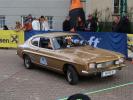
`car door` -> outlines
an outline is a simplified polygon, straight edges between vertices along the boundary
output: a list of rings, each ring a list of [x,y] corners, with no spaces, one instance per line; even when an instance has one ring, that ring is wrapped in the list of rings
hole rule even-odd
[[[46,37],[42,37],[40,38],[39,47],[40,47],[39,52],[39,59],[38,60],[39,64],[45,67],[53,68],[56,69],[56,65],[55,67],[53,63],[54,63],[54,55],[55,57],[54,50],[52,44],[51,39]]]
[[[46,68],[54,70],[60,72],[62,72],[61,65],[62,67],[64,63],[61,63],[61,60],[57,59],[61,57],[56,53],[56,50],[54,50],[52,39],[53,38],[44,37],[40,37],[39,42],[39,48],[37,52],[36,50],[36,55],[35,56],[36,60],[35,58],[36,64],[38,64]]]
[[[40,37],[35,37],[31,40],[30,45],[30,54],[29,54],[32,62],[36,64],[38,64],[38,57],[39,49],[39,45]]]

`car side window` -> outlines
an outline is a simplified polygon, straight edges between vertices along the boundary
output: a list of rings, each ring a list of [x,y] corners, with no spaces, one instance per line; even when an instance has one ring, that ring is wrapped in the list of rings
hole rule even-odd
[[[31,44],[38,47],[39,46],[39,42],[40,38],[38,37],[35,38],[31,40]]]
[[[43,38],[45,37],[41,38],[40,39],[39,47],[49,49],[53,49],[52,46],[51,42],[49,38]]]

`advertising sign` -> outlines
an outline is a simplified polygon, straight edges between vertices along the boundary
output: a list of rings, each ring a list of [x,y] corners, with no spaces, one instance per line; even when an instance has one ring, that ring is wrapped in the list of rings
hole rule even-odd
[[[19,32],[17,32],[13,30],[0,30],[0,47],[14,48],[16,48],[19,44],[23,44],[24,42],[24,32],[23,31]]]
[[[128,58],[133,58],[133,34],[129,34],[127,35],[128,37]]]
[[[113,51],[118,52],[125,55],[126,57],[128,56],[127,53],[127,35],[123,33],[107,32],[78,32],[82,37],[88,41],[90,45],[94,47],[101,48]],[[43,34],[48,33],[50,32],[40,31],[28,31],[30,32],[26,32],[25,35],[25,40],[29,39],[31,36],[38,34]]]

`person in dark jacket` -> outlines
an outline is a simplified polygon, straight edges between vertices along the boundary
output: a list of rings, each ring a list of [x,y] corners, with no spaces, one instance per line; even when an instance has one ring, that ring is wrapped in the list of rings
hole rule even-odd
[[[120,16],[114,16],[114,20],[112,26],[112,31],[115,32],[120,32]]]
[[[92,15],[88,15],[88,19],[86,21],[85,27],[86,27],[85,31],[92,32],[96,32],[97,30],[97,23],[95,19],[95,17],[94,19]]]
[[[122,17],[118,16],[115,16],[114,19],[114,21],[112,25],[112,30],[113,32],[126,33],[130,33],[131,29],[130,31],[130,23],[127,17],[126,16]]]
[[[85,25],[80,16],[77,18],[76,31],[84,31],[85,29]]]
[[[130,33],[131,31],[130,27],[131,29],[130,22],[127,16],[123,16],[120,21],[121,28],[121,32],[126,33]]]
[[[67,16],[63,23],[63,31],[70,31],[70,18],[71,17]]]
[[[3,27],[3,30],[9,30],[7,26],[5,24]]]

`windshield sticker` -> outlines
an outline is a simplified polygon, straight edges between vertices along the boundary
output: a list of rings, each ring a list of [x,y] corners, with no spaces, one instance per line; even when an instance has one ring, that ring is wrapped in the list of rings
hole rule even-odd
[[[45,65],[47,65],[47,62],[45,57],[41,57],[40,60],[40,64]]]

